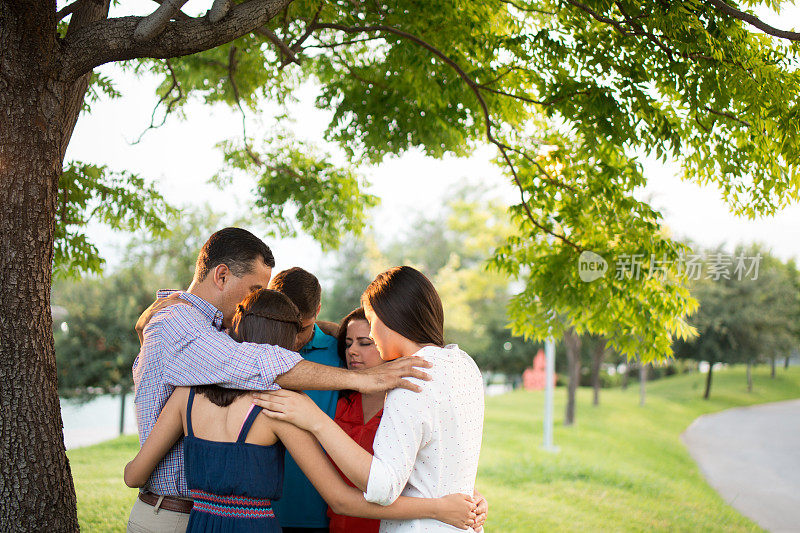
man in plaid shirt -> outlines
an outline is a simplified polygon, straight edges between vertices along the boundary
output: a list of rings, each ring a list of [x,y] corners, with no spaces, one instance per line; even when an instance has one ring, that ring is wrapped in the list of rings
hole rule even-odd
[[[402,387],[414,390],[419,388],[402,378],[409,377],[427,378],[426,374],[414,366],[430,366],[421,359],[405,358],[365,371],[349,371],[304,360],[299,354],[276,346],[235,342],[224,330],[229,327],[237,305],[252,291],[268,285],[275,262],[269,247],[248,231],[237,228],[226,228],[213,234],[200,251],[193,280],[187,291],[159,291],[158,299],[142,316],[137,324],[143,346],[133,365],[136,410],[140,444],[148,437],[162,409],[175,387],[214,384],[246,390],[267,390],[279,388],[328,390],[349,389],[368,393]],[[135,503],[128,524],[128,532],[184,531],[191,505],[183,469],[183,448],[180,440],[157,467]]]

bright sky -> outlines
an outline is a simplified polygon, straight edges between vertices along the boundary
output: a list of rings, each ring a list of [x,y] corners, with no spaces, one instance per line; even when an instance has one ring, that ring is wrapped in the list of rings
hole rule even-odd
[[[66,158],[107,165],[113,169],[126,169],[155,181],[159,190],[175,204],[183,206],[209,204],[217,211],[233,214],[246,210],[254,180],[241,178],[223,192],[207,182],[221,166],[221,154],[214,146],[221,140],[241,137],[241,116],[224,106],[211,107],[193,102],[186,107],[187,120],[170,117],[162,128],[148,132],[139,144],[131,144],[149,123],[154,102],[155,78],[122,73],[115,66],[103,66],[100,72],[113,76],[123,97],[117,100],[96,102],[92,114],[80,118]],[[731,245],[761,241],[783,259],[800,258],[800,206],[794,205],[771,217],[752,220],[732,216],[716,187],[702,187],[679,180],[677,166],[647,160],[644,164],[649,183],[640,197],[651,199],[676,237],[687,237],[702,245],[713,246],[723,243]],[[465,182],[486,184],[498,195],[513,201],[516,195],[510,185],[490,163],[495,151],[487,146],[469,158],[436,160],[414,151],[364,170],[371,184],[371,192],[381,197],[382,205],[373,212],[373,223],[383,235],[403,234],[409,212],[436,211],[447,191]],[[296,265],[314,270],[319,267],[322,257],[319,247],[308,237],[294,239],[269,239],[280,269]],[[314,88],[307,85],[299,96],[299,103],[292,108],[297,119],[293,129],[298,136],[319,141],[330,114],[313,108]],[[127,236],[111,234],[101,227],[91,226],[88,233],[112,266],[119,255],[119,246],[127,240]],[[779,17],[765,15],[766,19],[783,29],[791,29],[790,21],[800,21],[800,4],[796,3]],[[269,135],[270,125],[249,116],[247,131]],[[211,2],[192,0],[185,11],[192,13],[207,9]],[[138,2],[130,5],[137,14],[152,8],[152,2]]]

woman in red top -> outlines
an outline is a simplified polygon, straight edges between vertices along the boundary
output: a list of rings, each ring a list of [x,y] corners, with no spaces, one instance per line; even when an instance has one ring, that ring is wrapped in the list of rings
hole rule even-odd
[[[353,391],[343,391],[338,402],[334,420],[350,437],[369,453],[373,453],[373,442],[380,423],[386,393],[361,394]],[[370,326],[362,307],[353,311],[342,320],[337,337],[339,355],[344,361],[348,369],[366,369],[384,363],[370,335]],[[379,533],[380,520],[338,515],[328,508],[330,533]],[[340,472],[344,480],[352,486],[349,480]]]

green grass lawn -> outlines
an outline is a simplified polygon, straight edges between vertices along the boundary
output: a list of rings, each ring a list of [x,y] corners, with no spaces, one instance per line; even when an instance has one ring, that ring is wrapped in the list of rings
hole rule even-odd
[[[725,408],[800,397],[800,368],[778,369],[777,377],[770,380],[767,367],[755,369],[753,393],[747,393],[743,367],[716,372],[710,401],[701,399],[705,376],[696,374],[676,376],[649,383],[645,407],[638,406],[638,383],[632,383],[628,390],[602,390],[600,407],[591,406],[591,389],[579,390],[575,426],[562,427],[565,390],[557,388],[555,441],[560,450],[552,454],[541,450],[543,393],[520,391],[488,399],[478,486],[490,502],[490,514],[486,529],[488,533],[566,530],[577,531],[759,531],[758,526],[730,507],[705,482],[678,436],[697,416]],[[123,531],[136,491],[123,486],[122,469],[139,448],[136,437],[126,437],[69,452],[78,498],[79,520],[84,531]]]

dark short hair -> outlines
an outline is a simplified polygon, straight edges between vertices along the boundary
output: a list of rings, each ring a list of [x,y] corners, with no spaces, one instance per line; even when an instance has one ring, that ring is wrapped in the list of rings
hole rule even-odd
[[[292,350],[295,338],[301,327],[300,311],[286,295],[270,289],[259,289],[249,294],[238,306],[232,321],[231,337],[238,342],[250,342],[262,344],[270,344]],[[204,395],[214,404],[224,407],[230,404],[237,398],[249,392],[244,390],[223,388],[218,385],[205,385],[196,387],[197,392]]]
[[[363,294],[361,300],[364,307],[369,306],[387,327],[408,339],[420,344],[431,344],[444,347],[444,316],[441,300],[431,281],[419,271],[409,266],[399,266],[388,270],[380,274],[372,281]]]
[[[270,283],[269,287],[282,293],[288,296],[291,300],[298,308],[303,318],[315,315],[320,304],[321,298],[321,286],[316,276],[298,266],[282,271],[275,275]]]
[[[343,318],[339,325],[339,328],[337,334],[337,351],[340,359],[345,367],[346,365],[346,344],[347,328],[350,322],[357,320],[367,320],[363,307],[360,307],[350,312],[347,316]]]
[[[275,267],[275,261],[270,248],[260,239],[248,231],[240,228],[228,227],[216,232],[208,239],[199,252],[196,265],[195,277],[199,281],[203,281],[211,270],[222,264],[226,265],[235,276],[241,277],[253,271],[253,260],[262,259],[268,267]]]

